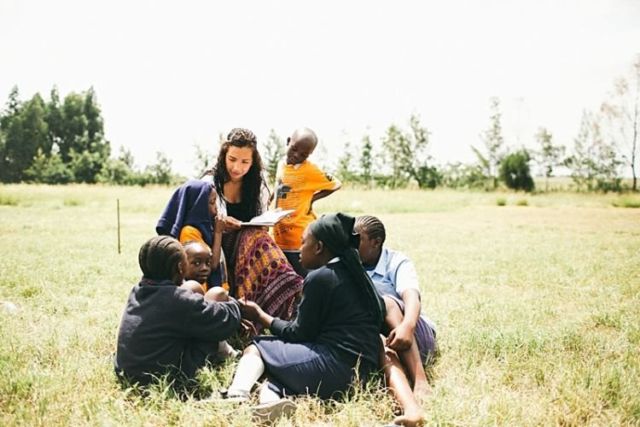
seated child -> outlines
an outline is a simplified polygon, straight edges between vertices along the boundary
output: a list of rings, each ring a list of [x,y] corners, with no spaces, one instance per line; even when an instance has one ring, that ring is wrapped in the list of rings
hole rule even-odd
[[[371,216],[361,216],[356,219],[355,229],[360,235],[359,255],[365,268],[385,302],[386,310],[385,324],[387,332],[385,362],[384,366],[389,385],[405,412],[404,416],[397,418],[394,423],[405,425],[415,425],[423,422],[423,414],[416,397],[429,392],[429,386],[424,369],[424,363],[434,356],[436,350],[435,329],[432,323],[421,314],[421,300],[417,275],[413,263],[401,253],[382,247],[386,237],[384,225],[378,218]],[[413,389],[410,388],[409,382],[413,383]]]
[[[163,212],[156,226],[156,232],[160,235],[169,235],[177,239],[183,244],[189,241],[198,241],[211,248],[210,275],[203,285],[205,293],[210,287],[221,286],[228,290],[226,266],[224,254],[221,249],[222,235],[224,231],[224,219],[218,213],[218,203],[216,194],[211,183],[199,180],[189,180],[175,191]]]
[[[198,241],[189,241],[183,244],[187,257],[187,263],[184,276],[184,283],[179,287],[191,290],[204,296],[205,301],[216,302],[224,302],[229,301],[229,296],[227,291],[221,287],[211,287],[205,294],[206,282],[210,275],[212,254],[210,249],[203,243]],[[223,359],[239,356],[240,352],[232,348],[226,341],[219,341],[218,350],[218,358]]]
[[[289,322],[270,316],[254,302],[241,301],[243,317],[258,321],[274,335],[256,337],[251,345],[245,349],[227,394],[228,398],[241,401],[247,399],[255,382],[266,372],[267,381],[260,390],[259,405],[254,408],[254,415],[263,420],[272,420],[281,413],[294,411],[296,405],[282,396],[313,394],[323,399],[336,398],[346,392],[356,377],[365,382],[370,373],[378,369],[381,344],[379,333],[384,315],[384,305],[361,264],[356,251],[358,236],[353,234],[354,218],[340,213],[320,217],[305,230],[301,250],[301,263],[304,268],[314,270],[305,277],[303,292],[296,318]]]
[[[341,184],[339,180],[324,172],[311,162],[307,160],[317,146],[318,140],[316,135],[311,129],[303,128],[294,131],[292,135],[287,140],[286,162],[281,161],[278,166],[276,177],[276,207],[284,209],[295,209],[293,213],[276,224],[274,228],[274,238],[297,273],[304,277],[308,273],[300,264],[300,253],[302,234],[305,229],[316,217],[313,211],[313,203],[318,200],[327,196],[340,189]]]
[[[130,382],[147,385],[156,377],[168,374],[170,380],[187,385],[195,378],[196,371],[217,353],[219,342],[228,338],[239,329],[241,317],[238,301],[218,302],[206,301],[200,294],[181,288],[187,266],[186,254],[181,244],[171,236],[157,236],[146,242],[140,249],[139,262],[143,275],[139,284],[133,287],[126,305],[118,332],[115,371]]]

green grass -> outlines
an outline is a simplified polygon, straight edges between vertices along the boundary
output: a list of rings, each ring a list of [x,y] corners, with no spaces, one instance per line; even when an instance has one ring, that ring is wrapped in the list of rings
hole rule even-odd
[[[640,197],[636,196],[622,196],[617,199],[613,200],[612,204],[614,207],[633,208],[640,208]]]
[[[424,311],[438,324],[440,356],[430,371],[434,393],[423,404],[430,425],[640,425],[640,210],[614,208],[619,196],[554,193],[527,195],[528,209],[516,206],[523,194],[437,191],[365,191],[343,190],[317,203],[319,213],[340,210],[355,214],[374,213],[388,225],[388,245],[406,253],[415,261],[421,281]],[[248,408],[175,399],[159,386],[146,398],[118,386],[110,366],[119,320],[129,290],[138,279],[137,250],[154,232],[155,222],[173,189],[164,187],[36,186],[0,186],[0,301],[10,301],[20,308],[16,315],[0,310],[0,425],[250,425]],[[392,400],[381,390],[371,387],[345,402],[323,404],[312,398],[301,399],[293,420],[282,420],[280,425],[379,425],[392,419]],[[235,365],[231,364],[201,372],[202,390],[209,391],[228,384]],[[116,202],[120,200],[122,254],[117,253]],[[507,207],[496,206],[496,197],[505,197]]]

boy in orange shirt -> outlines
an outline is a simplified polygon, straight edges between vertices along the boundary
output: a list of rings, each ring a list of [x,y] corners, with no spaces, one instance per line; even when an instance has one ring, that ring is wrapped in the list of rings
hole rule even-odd
[[[314,164],[307,160],[317,146],[318,140],[316,135],[311,129],[302,128],[294,131],[291,137],[287,138],[287,147],[286,158],[279,163],[276,175],[276,208],[289,209],[294,209],[293,213],[276,224],[274,228],[274,238],[297,273],[304,277],[308,273],[300,264],[300,250],[302,243],[302,235],[306,227],[317,218],[312,208],[314,202],[331,194],[341,187],[341,181],[324,172]]]

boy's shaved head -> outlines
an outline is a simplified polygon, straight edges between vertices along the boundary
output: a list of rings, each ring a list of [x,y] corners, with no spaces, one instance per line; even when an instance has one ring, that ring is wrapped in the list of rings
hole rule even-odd
[[[315,148],[318,142],[318,138],[314,131],[306,127],[302,127],[295,130],[292,135],[290,140],[294,140],[304,141],[312,144],[312,147]]]
[[[287,140],[287,164],[293,165],[303,163],[314,150],[318,142],[318,139],[314,131],[308,128],[304,127],[295,130],[291,136]]]

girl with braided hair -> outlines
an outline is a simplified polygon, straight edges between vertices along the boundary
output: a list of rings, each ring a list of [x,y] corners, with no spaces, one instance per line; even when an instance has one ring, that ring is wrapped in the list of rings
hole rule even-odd
[[[303,234],[300,260],[303,267],[312,271],[305,277],[303,295],[295,319],[288,321],[269,315],[255,302],[241,301],[243,317],[253,320],[270,329],[272,336],[259,336],[246,348],[237,368],[233,381],[226,396],[235,400],[247,400],[254,383],[265,373],[267,378],[260,392],[260,404],[254,410],[254,416],[272,421],[279,413],[295,409],[294,403],[281,396],[292,395],[313,394],[323,399],[336,398],[347,392],[356,377],[365,382],[370,373],[378,369],[381,344],[379,333],[385,313],[384,305],[369,277],[364,270],[357,254],[358,236],[353,233],[354,217],[339,213],[324,216],[309,225]]]
[[[266,211],[271,196],[263,176],[263,166],[257,147],[257,138],[249,129],[233,128],[221,145],[216,164],[212,170],[206,172],[203,176],[212,175],[214,186],[218,196],[218,212],[224,219],[224,233],[222,237],[222,247],[227,263],[229,291],[232,296],[257,302],[268,314],[286,319],[291,318],[298,298],[302,290],[302,278],[292,268],[281,249],[277,246],[266,228],[260,227],[242,227],[241,224]]]
[[[383,368],[390,389],[405,413],[394,420],[395,424],[410,425],[419,425],[424,421],[424,415],[418,401],[420,397],[430,393],[430,387],[427,381],[424,364],[433,359],[436,352],[436,335],[434,323],[421,314],[421,298],[417,274],[413,262],[403,254],[383,246],[386,238],[385,227],[381,220],[373,216],[366,215],[356,218],[355,227],[360,236],[359,255],[365,269],[385,302],[386,312],[384,334],[386,335]]]
[[[177,384],[187,386],[191,385],[197,371],[216,356],[219,342],[228,338],[239,329],[241,318],[238,301],[219,302],[206,300],[203,295],[180,287],[183,282],[187,259],[183,246],[175,239],[169,236],[155,236],[142,246],[139,253],[139,264],[143,274],[142,279],[131,291],[122,317],[118,333],[115,366],[116,374],[130,382],[146,386],[155,378],[166,375]]]

